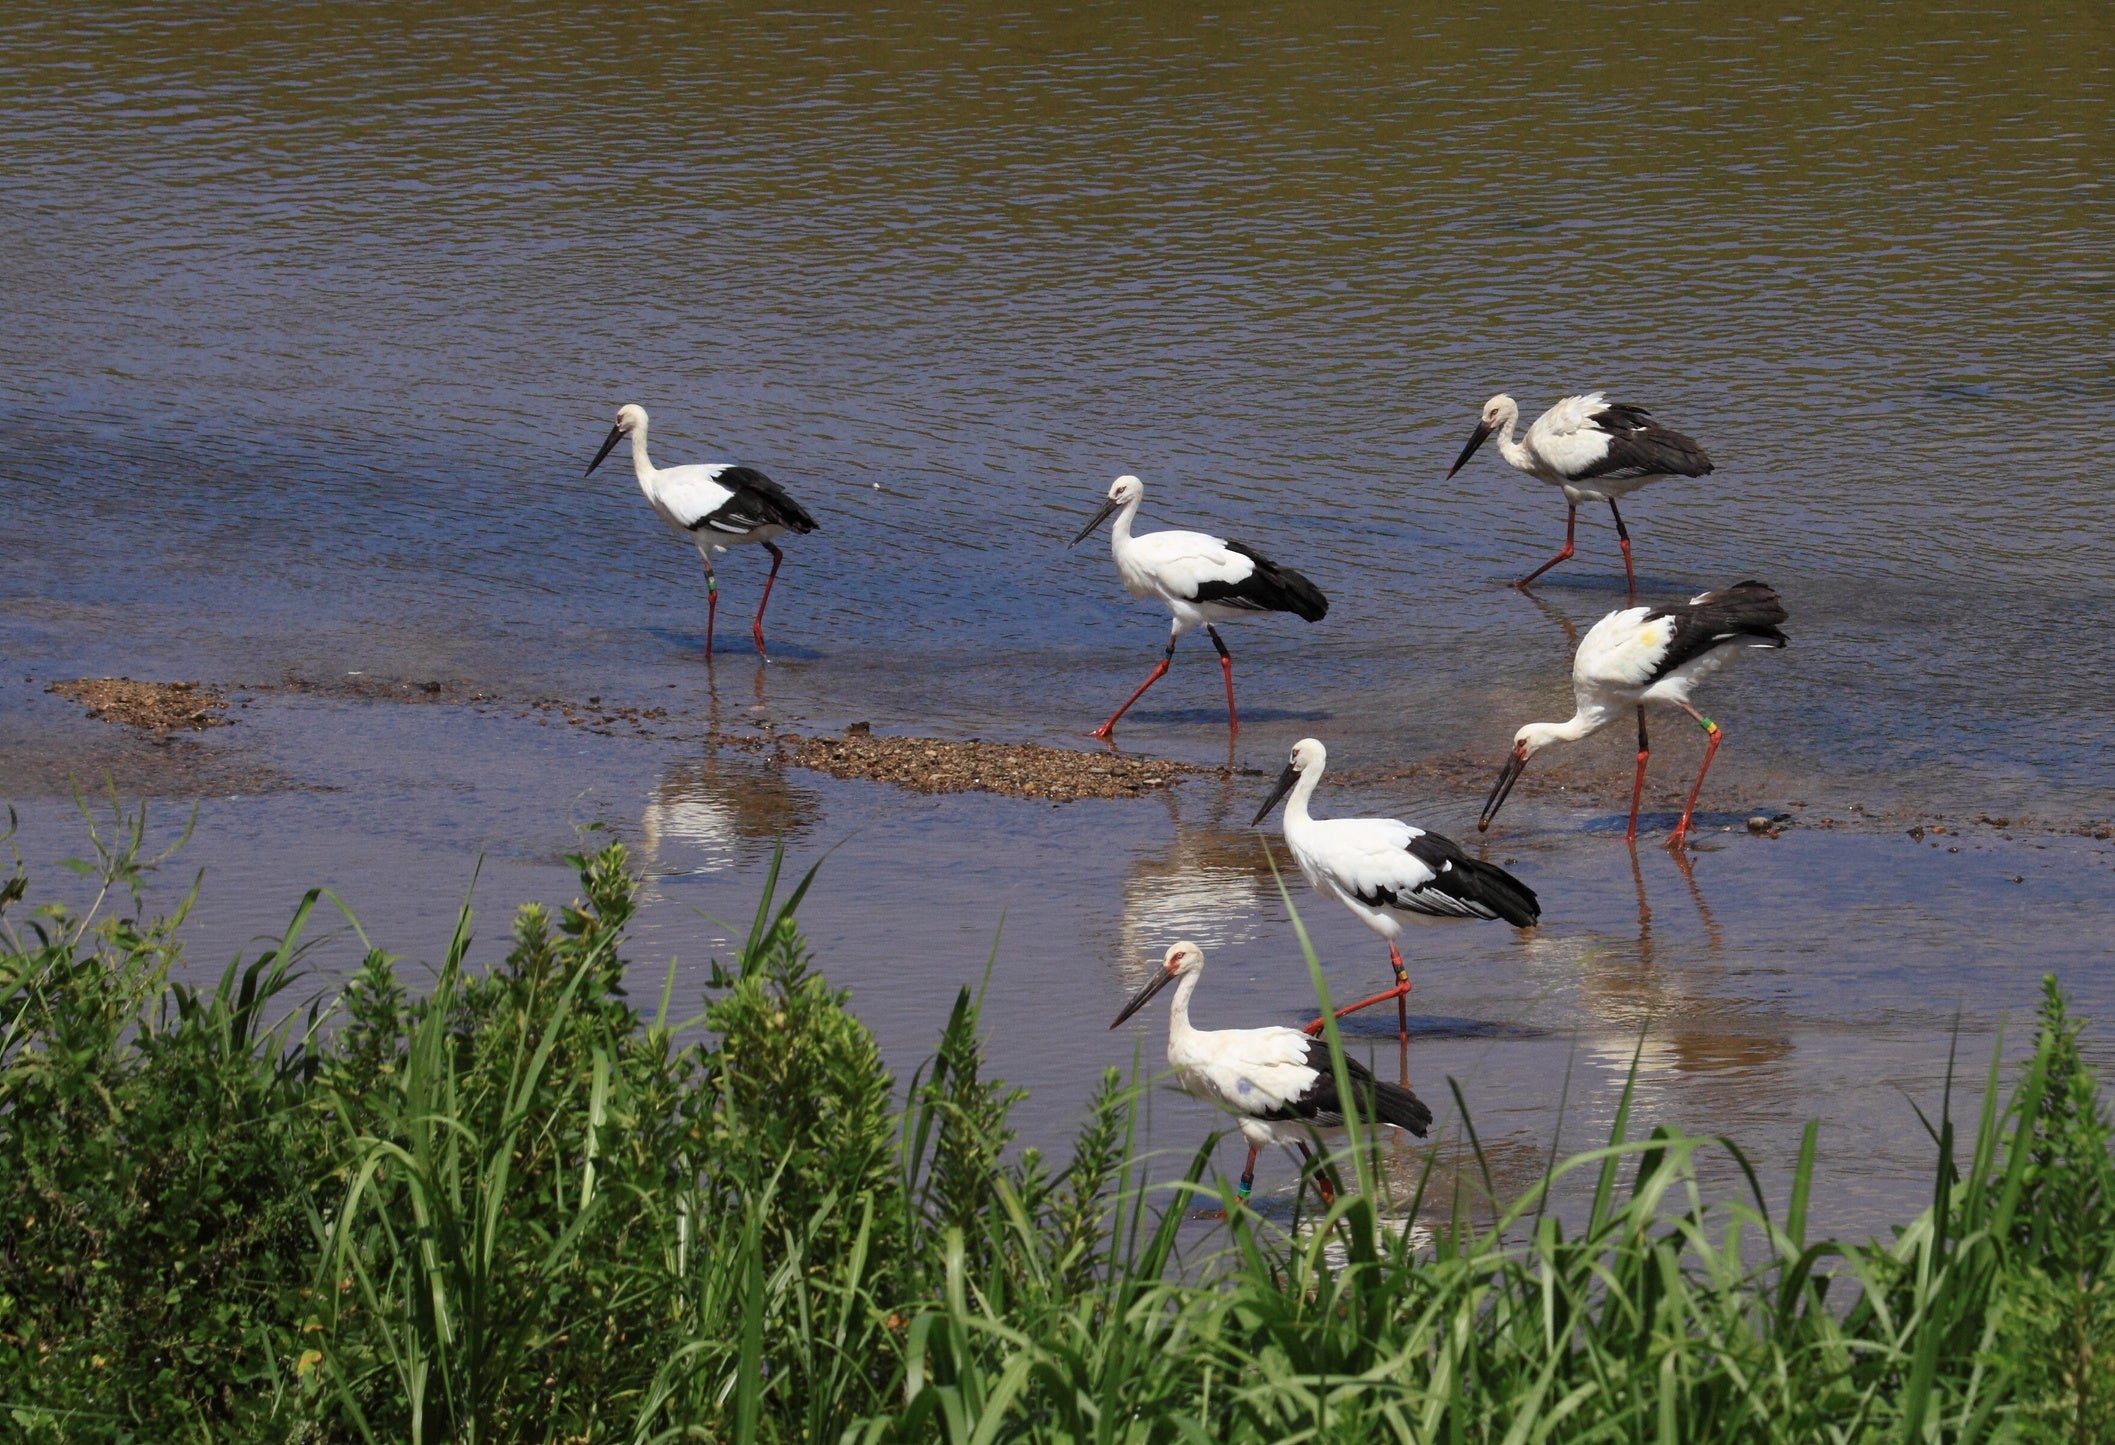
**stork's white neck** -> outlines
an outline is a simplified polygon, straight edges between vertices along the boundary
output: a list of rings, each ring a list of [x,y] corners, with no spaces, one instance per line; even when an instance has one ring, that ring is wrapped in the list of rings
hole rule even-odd
[[[1578,741],[1608,725],[1616,717],[1616,710],[1599,703],[1590,702],[1576,705],[1574,717],[1562,723],[1539,723],[1530,725],[1534,730],[1529,740],[1531,753],[1550,743]]]
[[[1518,470],[1534,474],[1538,469],[1536,456],[1528,446],[1515,440],[1514,432],[1518,417],[1517,408],[1509,408],[1502,413],[1502,426],[1494,440],[1503,460]]]
[[[643,487],[651,482],[657,472],[649,457],[648,448],[648,423],[642,419],[630,432],[631,453],[635,474]]]
[[[1201,976],[1201,969],[1186,974],[1178,981],[1170,1008],[1169,1041],[1171,1055],[1180,1051],[1181,1047],[1198,1033],[1190,1021],[1189,1012],[1190,1001]]]
[[[1308,810],[1309,801],[1319,785],[1324,768],[1323,764],[1318,764],[1299,775],[1284,805],[1284,823],[1288,835],[1296,829],[1303,828],[1313,821]]]
[[[1111,531],[1112,554],[1118,556],[1129,549],[1133,539],[1131,529],[1132,523],[1142,503],[1142,494],[1123,504],[1117,513]]]

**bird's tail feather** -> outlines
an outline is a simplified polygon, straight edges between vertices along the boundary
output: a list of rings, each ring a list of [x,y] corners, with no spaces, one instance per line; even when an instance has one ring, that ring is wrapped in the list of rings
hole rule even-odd
[[[1779,595],[1769,586],[1758,581],[1748,580],[1699,595],[1693,599],[1691,605],[1699,622],[1708,624],[1715,634],[1744,636],[1755,646],[1784,647],[1789,639],[1780,629],[1789,616]]]
[[[1376,1121],[1397,1126],[1420,1138],[1425,1136],[1433,1117],[1431,1109],[1409,1089],[1377,1079],[1373,1083],[1371,1110]]]
[[[1283,610],[1292,612],[1308,622],[1320,621],[1327,614],[1329,603],[1319,588],[1303,575],[1291,569],[1272,564],[1273,580],[1284,594]]]
[[[1276,563],[1253,549],[1238,542],[1227,542],[1227,549],[1250,560],[1254,568],[1250,577],[1237,586],[1239,605],[1255,606],[1274,611],[1290,612],[1309,622],[1319,621],[1327,614],[1329,603],[1322,591],[1301,573]],[[1209,594],[1200,589],[1199,597],[1209,600]]]
[[[1532,889],[1500,866],[1465,856],[1456,863],[1475,900],[1491,910],[1497,917],[1516,927],[1534,927],[1539,920],[1540,910],[1538,897]]]

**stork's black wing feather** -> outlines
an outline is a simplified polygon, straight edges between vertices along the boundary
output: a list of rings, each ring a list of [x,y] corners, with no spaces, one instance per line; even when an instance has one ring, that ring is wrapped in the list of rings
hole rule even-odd
[[[1533,890],[1499,866],[1469,856],[1456,843],[1440,834],[1425,832],[1410,840],[1409,851],[1433,870],[1435,877],[1426,889],[1458,899],[1476,909],[1481,916],[1500,919],[1517,927],[1533,927],[1539,920],[1539,900]]]
[[[818,526],[813,517],[778,484],[759,470],[745,466],[730,466],[715,474],[711,480],[733,493],[721,506],[690,524],[689,531],[705,529],[736,535],[746,534],[764,526],[777,526],[799,535],[814,532]]]
[[[1388,1123],[1423,1138],[1433,1118],[1430,1108],[1410,1090],[1375,1078],[1364,1064],[1348,1056],[1344,1060],[1347,1078],[1360,1104],[1361,1115],[1369,1123]],[[1305,1066],[1315,1071],[1316,1077],[1306,1092],[1283,1107],[1260,1116],[1273,1121],[1305,1120],[1322,1129],[1342,1125],[1344,1112],[1325,1039],[1309,1038],[1306,1042]]]
[[[1291,612],[1310,622],[1321,620],[1328,610],[1328,600],[1317,587],[1297,571],[1278,565],[1242,543],[1226,542],[1227,549],[1249,559],[1253,565],[1250,575],[1238,582],[1207,581],[1199,586],[1194,600],[1261,611]]]
[[[1714,465],[1697,442],[1652,420],[1646,408],[1613,402],[1592,415],[1592,424],[1610,437],[1608,453],[1573,479],[1675,475],[1697,476],[1712,473]]]
[[[1396,908],[1429,916],[1501,919],[1517,927],[1533,927],[1539,919],[1539,902],[1533,890],[1498,866],[1471,858],[1454,841],[1436,833],[1422,832],[1408,842],[1407,851],[1433,873],[1431,880],[1412,890],[1377,887],[1355,895],[1366,906]]]
[[[1646,684],[1659,681],[1684,664],[1723,645],[1734,644],[1782,649],[1790,640],[1779,628],[1788,615],[1777,593],[1765,584],[1751,580],[1703,594],[1691,602],[1653,610],[1646,620],[1667,617],[1674,621],[1674,633],[1666,652],[1656,665]]]

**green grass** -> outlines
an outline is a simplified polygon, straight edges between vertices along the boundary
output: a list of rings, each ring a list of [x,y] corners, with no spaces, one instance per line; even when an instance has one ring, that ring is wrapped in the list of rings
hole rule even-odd
[[[1347,1187],[1315,1231],[1286,1231],[1240,1206],[1205,1137],[1177,1183],[1143,1155],[1137,1132],[1142,1080],[1103,1076],[1064,1161],[1017,1147],[1007,1120],[1020,1094],[989,1075],[970,990],[941,1023],[933,1055],[899,1092],[869,1034],[810,960],[776,864],[739,955],[715,970],[700,1017],[677,1017],[670,984],[643,1010],[620,987],[634,884],[619,846],[578,858],[579,899],[519,910],[504,949],[479,950],[466,909],[429,988],[415,995],[380,949],[327,1004],[296,1006],[309,933],[334,900],[308,894],[275,945],[228,964],[210,990],[176,982],[178,911],[151,920],[140,903],[145,816],[117,814],[75,866],[99,893],[81,912],[34,901],[21,863],[0,886],[0,1417],[20,1440],[978,1442],[2105,1441],[2115,1437],[2115,1305],[2107,1285],[2115,1227],[2108,1117],[2052,982],[2031,1052],[2011,1071],[1993,1056],[1972,1117],[1934,1119],[1931,1205],[1882,1242],[1811,1239],[1812,1126],[1787,1200],[1773,1213],[1734,1144],[1634,1124],[1627,1098],[1605,1146],[1559,1162],[1520,1197],[1474,1217],[1429,1166],[1412,1197],[1392,1200],[1361,1131],[1336,1158]],[[1698,1165],[1729,1157],[1750,1187],[1712,1198]],[[1183,1212],[1215,1201],[1231,1215],[1202,1248]],[[1436,1242],[1416,1250],[1389,1220],[1420,1212]],[[1555,1191],[1592,1201],[1566,1224],[1550,1204]]]

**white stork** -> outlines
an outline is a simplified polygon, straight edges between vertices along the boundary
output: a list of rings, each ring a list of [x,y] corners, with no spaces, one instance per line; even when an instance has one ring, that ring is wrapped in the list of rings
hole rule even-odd
[[[1747,581],[1693,597],[1688,603],[1656,608],[1638,606],[1611,612],[1594,625],[1577,647],[1573,669],[1574,717],[1565,723],[1530,723],[1517,730],[1513,750],[1484,806],[1478,830],[1487,829],[1531,756],[1550,743],[1580,740],[1615,721],[1625,707],[1635,707],[1638,733],[1636,772],[1627,838],[1634,841],[1648,754],[1645,703],[1666,702],[1678,706],[1703,728],[1709,740],[1696,781],[1668,846],[1679,848],[1691,827],[1693,812],[1705,775],[1722,739],[1721,727],[1690,704],[1693,689],[1744,649],[1785,647],[1789,640],[1779,627],[1788,617],[1778,595],[1763,583]]]
[[[1713,464],[1695,440],[1655,423],[1644,407],[1609,402],[1601,391],[1562,399],[1533,422],[1519,444],[1512,437],[1520,409],[1508,394],[1493,396],[1484,406],[1479,424],[1446,476],[1451,478],[1495,432],[1501,457],[1518,470],[1562,488],[1568,503],[1567,533],[1562,551],[1515,585],[1523,590],[1549,569],[1573,556],[1577,507],[1583,502],[1606,501],[1610,506],[1625,563],[1629,602],[1635,603],[1636,587],[1629,534],[1616,504],[1620,498],[1665,475],[1698,476],[1712,473]]]
[[[765,654],[762,617],[783,556],[774,539],[788,532],[803,535],[817,530],[818,524],[781,486],[754,468],[728,463],[699,464],[658,469],[648,455],[648,416],[643,407],[630,403],[619,408],[614,425],[584,475],[591,474],[627,434],[630,438],[634,471],[643,494],[666,525],[694,544],[704,564],[708,593],[707,658],[712,656],[717,602],[717,580],[711,555],[735,544],[760,543],[774,558],[751,630],[760,656]]]
[[[1395,941],[1406,919],[1424,922],[1440,919],[1502,920],[1522,929],[1536,925],[1541,910],[1534,892],[1500,867],[1467,856],[1455,842],[1392,818],[1313,819],[1307,806],[1325,770],[1326,749],[1312,737],[1294,744],[1288,764],[1251,823],[1257,825],[1284,798],[1284,838],[1302,874],[1315,890],[1340,902],[1387,943],[1396,987],[1337,1011],[1338,1017],[1392,998],[1398,1002],[1399,1038],[1407,1043],[1407,998],[1411,985]],[[1307,1029],[1319,1033],[1319,1019]]]
[[[1135,475],[1117,477],[1103,505],[1068,546],[1076,546],[1115,512],[1111,549],[1123,586],[1135,597],[1157,597],[1172,611],[1171,630],[1162,661],[1107,722],[1090,735],[1108,741],[1118,720],[1168,670],[1179,637],[1203,624],[1220,657],[1225,677],[1230,733],[1238,733],[1231,655],[1213,624],[1273,612],[1291,612],[1312,623],[1325,617],[1329,604],[1321,591],[1299,573],[1276,564],[1247,546],[1199,532],[1172,530],[1134,536],[1130,530],[1143,496],[1143,485]]]
[[[1326,1043],[1302,1031],[1280,1026],[1235,1030],[1201,1030],[1192,1025],[1188,1010],[1205,962],[1196,944],[1180,941],[1168,949],[1162,965],[1122,1010],[1110,1027],[1120,1027],[1168,984],[1180,980],[1170,1010],[1167,1057],[1183,1090],[1232,1114],[1250,1146],[1239,1186],[1240,1198],[1249,1198],[1259,1148],[1271,1143],[1295,1144],[1304,1158],[1312,1158],[1304,1137],[1310,1130],[1342,1127],[1344,1112]],[[1364,1065],[1346,1056],[1346,1071],[1361,1117],[1371,1123],[1386,1123],[1423,1138],[1432,1120],[1432,1112],[1411,1090],[1376,1079]],[[1328,1183],[1316,1176],[1325,1204],[1331,1201]]]

